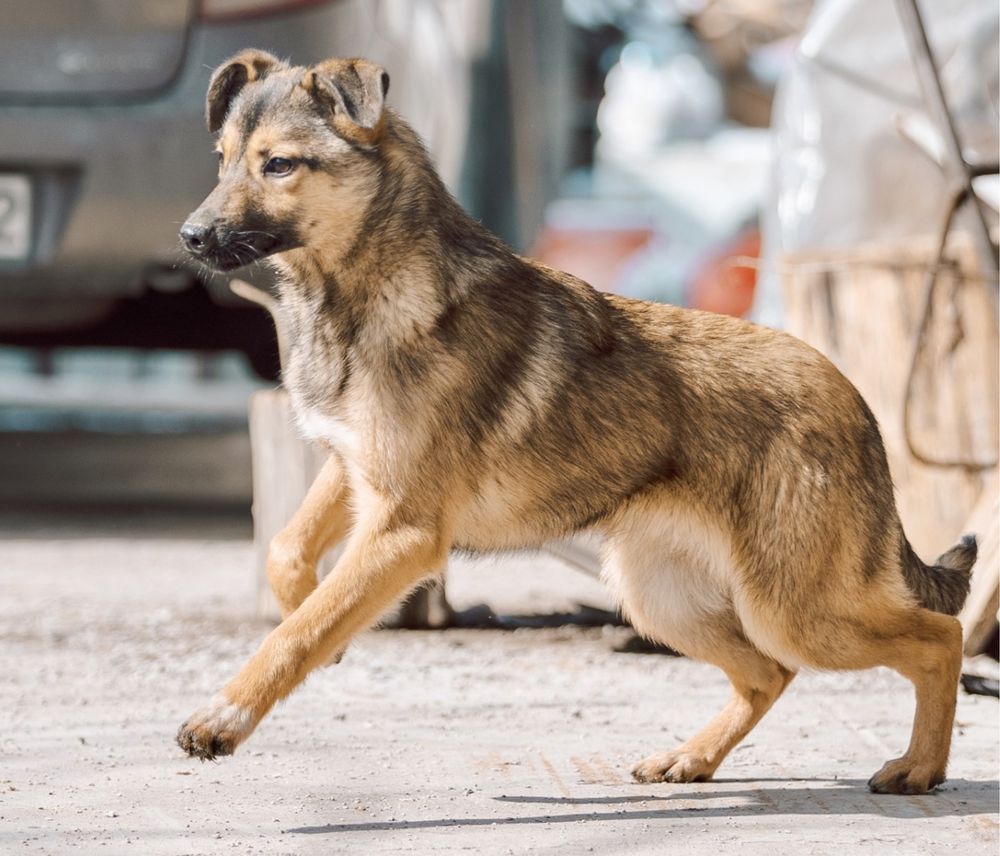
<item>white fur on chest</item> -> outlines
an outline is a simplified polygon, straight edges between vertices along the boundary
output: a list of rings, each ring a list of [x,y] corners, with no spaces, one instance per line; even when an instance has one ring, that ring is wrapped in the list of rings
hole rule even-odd
[[[302,434],[306,439],[323,442],[331,446],[346,457],[355,458],[361,454],[363,444],[361,433],[344,419],[333,416],[311,407],[297,407],[295,410],[297,423]]]

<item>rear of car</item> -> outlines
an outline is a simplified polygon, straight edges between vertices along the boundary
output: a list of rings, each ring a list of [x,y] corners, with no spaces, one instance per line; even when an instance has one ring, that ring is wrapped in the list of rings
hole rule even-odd
[[[135,301],[151,291],[184,294],[201,285],[178,248],[177,228],[213,184],[216,168],[204,122],[204,94],[212,68],[235,51],[254,44],[306,63],[349,48],[358,4],[341,2],[242,0],[15,0],[5,5],[0,37],[0,343],[49,347],[58,344],[137,344],[162,347],[241,346],[222,333],[217,313],[186,311],[165,323],[163,314],[146,319],[143,312],[122,313],[123,301]],[[209,281],[215,304],[226,299],[224,283]]]

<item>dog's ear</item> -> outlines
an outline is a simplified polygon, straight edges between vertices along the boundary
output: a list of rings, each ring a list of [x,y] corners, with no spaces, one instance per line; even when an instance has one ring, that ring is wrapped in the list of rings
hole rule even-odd
[[[238,53],[217,68],[212,76],[207,94],[206,113],[209,132],[215,133],[222,125],[232,102],[246,84],[264,78],[272,69],[284,65],[276,57],[264,51],[253,49],[248,49]]]
[[[335,58],[321,62],[307,70],[300,85],[323,107],[330,113],[334,127],[341,135],[362,146],[373,146],[382,130],[385,101],[389,86],[389,75],[381,66],[363,59],[345,59]]]

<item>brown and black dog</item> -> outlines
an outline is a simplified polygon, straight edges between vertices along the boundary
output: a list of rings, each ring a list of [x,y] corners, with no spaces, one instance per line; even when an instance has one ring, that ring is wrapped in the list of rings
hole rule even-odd
[[[182,724],[177,740],[188,753],[205,759],[231,753],[275,704],[418,584],[440,572],[451,548],[479,551],[523,549],[590,527],[605,538],[605,577],[638,632],[723,669],[733,683],[733,699],[708,726],[677,748],[645,758],[633,771],[641,782],[706,780],[777,699],[801,667],[848,670],[887,665],[914,682],[917,704],[911,743],[903,756],[887,763],[869,781],[875,792],[923,793],[945,780],[963,644],[955,615],[966,597],[977,543],[968,537],[928,567],[915,555],[900,525],[879,427],[859,393],[824,357],[795,338],[739,320],[603,294],[575,278],[518,256],[466,214],[445,190],[412,128],[384,105],[389,76],[364,59],[332,59],[305,69],[250,49],[216,70],[208,94],[208,128],[218,134],[219,184],[181,230],[192,254],[223,271],[266,256],[280,274],[281,307],[292,340],[286,383],[303,434],[330,447],[330,459],[292,522],[272,543],[268,573],[285,618],[217,697]],[[317,587],[316,564],[322,553],[345,537],[345,550],[330,575]]]

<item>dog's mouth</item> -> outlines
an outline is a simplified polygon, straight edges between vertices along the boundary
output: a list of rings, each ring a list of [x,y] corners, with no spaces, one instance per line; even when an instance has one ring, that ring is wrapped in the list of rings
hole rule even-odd
[[[286,232],[252,229],[227,229],[188,222],[182,229],[180,235],[185,248],[191,256],[214,270],[228,272],[260,260],[275,253],[298,247],[298,242]]]
[[[217,271],[228,272],[260,260],[268,256],[287,248],[281,238],[268,234],[249,237],[234,233],[233,237],[219,243],[209,251],[202,253],[191,252],[193,256]]]

